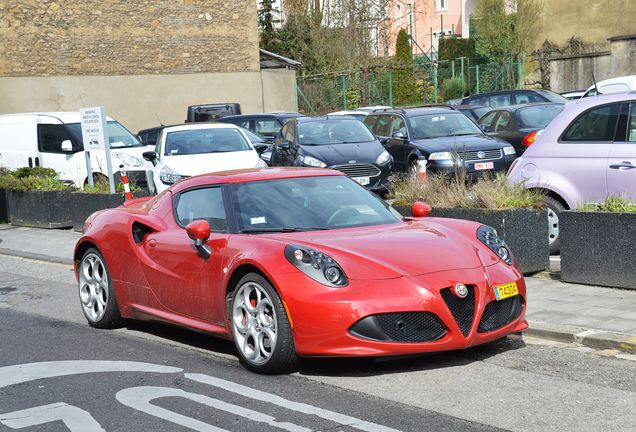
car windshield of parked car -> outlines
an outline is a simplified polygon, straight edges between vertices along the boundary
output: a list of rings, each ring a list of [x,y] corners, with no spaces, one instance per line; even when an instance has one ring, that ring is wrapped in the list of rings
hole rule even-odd
[[[298,130],[299,144],[304,145],[330,145],[355,143],[375,141],[375,137],[362,122],[354,119],[328,119],[319,121],[299,122],[297,128]]]
[[[551,102],[556,103],[564,104],[569,101],[568,100],[562,96],[558,94],[554,93],[550,91],[540,91],[539,94],[547,99]]]
[[[232,184],[234,212],[237,216],[240,231],[246,233],[290,231],[306,231],[377,225],[398,223],[401,219],[398,213],[381,200],[346,176],[318,176],[314,177],[290,178]]]
[[[519,122],[526,128],[532,128],[541,129],[548,125],[552,119],[563,110],[564,105],[558,104],[556,105],[546,105],[523,108],[518,110],[517,114]]]
[[[169,132],[166,137],[165,150],[164,154],[169,156],[214,153],[220,153],[246,151],[252,150],[251,147],[238,129],[231,128],[216,128],[212,129],[197,129]]]
[[[244,128],[241,128],[243,133],[246,135],[252,144],[263,143],[265,142],[265,138]]]
[[[109,138],[110,148],[114,149],[136,147],[142,147],[146,145],[140,141],[140,140],[117,121],[107,121],[106,130]],[[81,123],[72,123],[67,125],[68,129],[70,132],[78,142],[83,142],[82,138]]]
[[[476,124],[464,115],[458,112],[449,112],[440,114],[431,114],[412,117],[408,119],[413,132],[414,139],[426,139],[450,136],[477,135],[482,133]]]

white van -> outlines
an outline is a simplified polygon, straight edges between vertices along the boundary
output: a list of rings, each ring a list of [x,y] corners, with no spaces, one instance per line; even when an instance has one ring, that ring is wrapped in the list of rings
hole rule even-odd
[[[51,168],[58,172],[61,180],[69,182],[80,189],[87,184],[87,169],[82,137],[79,112],[47,112],[0,115],[0,166],[12,169],[38,166]],[[146,171],[149,165],[142,157],[143,152],[151,148],[145,146],[123,126],[112,118],[107,117],[107,128],[111,150],[113,171],[118,172],[123,164],[131,182],[140,186],[146,186]],[[91,162],[93,172],[107,176],[107,168],[104,151],[92,151]]]
[[[596,85],[591,86],[587,89],[582,97],[594,96],[598,94],[609,94],[628,93],[636,90],[636,75],[632,75],[628,76],[625,76],[613,78],[597,82]]]

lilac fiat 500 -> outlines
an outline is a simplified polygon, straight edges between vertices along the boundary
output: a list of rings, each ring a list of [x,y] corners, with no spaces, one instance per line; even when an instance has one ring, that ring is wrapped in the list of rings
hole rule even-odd
[[[524,182],[524,187],[540,189],[546,192],[545,202],[548,208],[550,247],[552,254],[559,251],[559,212],[565,209],[574,209],[586,203],[602,202],[609,196],[621,196],[636,202],[636,93],[625,94],[601,95],[569,102],[560,114],[555,117],[523,155],[514,161],[509,171],[509,180],[512,185]]]

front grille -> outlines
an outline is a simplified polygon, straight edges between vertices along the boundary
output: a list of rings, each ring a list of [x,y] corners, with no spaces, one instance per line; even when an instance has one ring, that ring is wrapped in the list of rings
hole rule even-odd
[[[438,317],[432,313],[428,312],[401,312],[372,315],[364,318],[351,327],[350,333],[356,336],[368,339],[386,342],[405,342],[412,343],[431,342],[442,338],[446,333],[446,329]]]
[[[460,157],[465,161],[483,161],[499,159],[502,157],[502,149],[490,149],[492,150],[471,151],[459,152]],[[483,152],[483,158],[480,158],[478,153]]]
[[[338,165],[331,167],[334,169],[342,172],[350,177],[372,177],[380,175],[381,171],[375,165],[371,164],[348,164],[346,165]]]
[[[470,331],[474,319],[475,299],[475,290],[474,286],[467,286],[468,290],[468,295],[462,299],[453,294],[450,288],[441,289],[440,293],[451,313],[455,319],[463,335],[467,336]]]
[[[523,309],[523,296],[517,295],[500,301],[494,301],[486,305],[485,309],[479,324],[478,331],[481,332],[490,332],[498,329],[510,323],[519,317]]]

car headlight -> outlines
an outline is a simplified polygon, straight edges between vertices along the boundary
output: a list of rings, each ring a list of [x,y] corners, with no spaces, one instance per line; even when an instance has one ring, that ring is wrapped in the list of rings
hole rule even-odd
[[[182,179],[187,178],[187,176],[183,176],[177,173],[173,170],[167,166],[164,166],[160,172],[160,179],[163,183],[167,185],[171,185]]]
[[[284,252],[285,256],[289,262],[310,278],[321,284],[332,287],[342,287],[348,285],[348,280],[344,272],[337,262],[327,255],[323,253],[313,249],[295,245],[287,245]]]
[[[516,155],[516,152],[513,146],[506,146],[502,148],[505,155]]]
[[[116,158],[122,161],[125,166],[132,167],[140,167],[144,166],[144,160],[140,158],[130,154],[121,152],[112,152],[111,155]]]
[[[315,167],[323,168],[327,166],[325,163],[317,159],[310,156],[300,156],[300,158],[303,164],[308,166]]]
[[[496,254],[499,258],[511,266],[513,262],[512,255],[504,240],[500,237],[495,229],[489,226],[483,225],[477,229],[477,238]]]
[[[391,155],[385,150],[380,154],[376,160],[376,164],[381,165],[383,165],[387,163],[391,160]]]
[[[431,153],[428,158],[428,160],[452,160],[453,158],[451,152],[434,152],[436,153]]]

